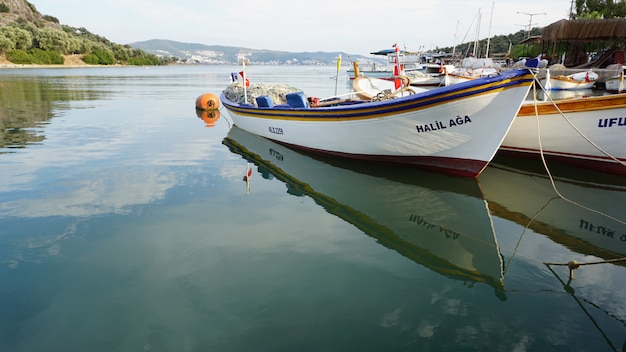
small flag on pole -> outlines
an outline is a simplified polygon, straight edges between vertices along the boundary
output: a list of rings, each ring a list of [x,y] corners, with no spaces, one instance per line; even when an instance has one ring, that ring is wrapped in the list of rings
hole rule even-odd
[[[394,44],[395,51],[394,66],[394,86],[396,90],[402,87],[402,82],[399,76],[403,75],[403,71],[402,66],[400,63],[399,51],[400,51],[396,44]]]
[[[338,81],[339,73],[341,68],[341,64],[342,56],[343,55],[339,54],[337,60],[337,69],[335,79],[336,80],[335,85],[335,95],[337,95],[338,89]]]
[[[250,83],[246,76],[245,71],[240,71],[239,74],[242,78],[247,88],[248,87],[250,86]]]

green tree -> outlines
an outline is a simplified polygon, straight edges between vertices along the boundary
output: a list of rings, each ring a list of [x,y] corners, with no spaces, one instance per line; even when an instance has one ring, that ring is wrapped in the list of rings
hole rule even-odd
[[[88,54],[83,57],[83,61],[86,63],[96,65],[111,65],[116,63],[116,61],[112,51],[105,47],[101,46],[101,47],[92,49],[92,52]]]
[[[38,31],[35,37],[36,47],[48,51],[55,51],[59,52],[63,54],[70,54],[70,36],[66,32],[59,30],[51,28],[43,28]]]
[[[612,0],[576,0],[575,4],[576,18],[579,19],[599,19],[622,18],[626,17],[626,0],[620,0],[616,1]]]
[[[64,59],[59,53],[52,51],[46,51],[36,48],[31,48],[28,52],[32,58],[32,62],[36,64],[64,64]]]
[[[131,56],[132,51],[129,47],[118,44],[113,44],[112,47],[113,54],[116,60],[122,62],[127,62]]]
[[[5,38],[12,42],[12,44],[9,50],[14,49],[27,49],[32,47],[33,42],[33,38],[32,33],[28,31],[17,27],[11,26],[4,26],[0,28],[0,36]]]
[[[15,45],[13,41],[8,38],[4,36],[0,33],[0,53],[5,53],[11,50],[15,49]]]

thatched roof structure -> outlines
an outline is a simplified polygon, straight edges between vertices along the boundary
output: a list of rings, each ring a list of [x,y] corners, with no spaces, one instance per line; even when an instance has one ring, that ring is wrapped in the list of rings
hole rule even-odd
[[[542,40],[542,37],[540,36],[531,36],[521,41],[520,44],[525,45],[527,45],[540,44]]]
[[[622,18],[617,18],[613,19],[589,20],[561,20],[543,28],[542,37],[542,42],[561,42],[565,41],[572,42],[588,42],[602,40],[626,41],[626,19]]]

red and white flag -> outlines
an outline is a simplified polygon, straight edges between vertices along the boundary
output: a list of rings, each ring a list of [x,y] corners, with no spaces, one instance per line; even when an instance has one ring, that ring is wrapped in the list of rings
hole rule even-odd
[[[245,69],[244,71],[240,71],[239,74],[242,78],[245,83],[246,87],[249,87],[250,85],[250,83],[246,76]]]

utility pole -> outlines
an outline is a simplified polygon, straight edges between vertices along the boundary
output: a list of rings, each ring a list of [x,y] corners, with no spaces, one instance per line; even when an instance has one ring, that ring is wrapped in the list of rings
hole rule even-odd
[[[528,39],[530,36],[531,29],[532,23],[532,17],[538,15],[547,15],[547,13],[533,13],[519,12],[519,11],[516,13],[520,14],[524,14],[529,16],[528,34],[527,37]]]

